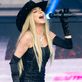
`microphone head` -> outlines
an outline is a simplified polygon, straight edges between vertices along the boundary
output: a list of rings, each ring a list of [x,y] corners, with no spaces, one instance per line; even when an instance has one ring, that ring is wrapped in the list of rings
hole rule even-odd
[[[53,15],[55,14],[51,13],[49,15],[50,18],[53,18],[55,16]]]

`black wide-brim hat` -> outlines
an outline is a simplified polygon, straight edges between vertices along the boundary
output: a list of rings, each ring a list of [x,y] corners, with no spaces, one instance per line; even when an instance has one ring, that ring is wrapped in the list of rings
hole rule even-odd
[[[45,11],[47,4],[48,1],[43,1],[38,3],[32,2],[34,1],[30,1],[28,2],[22,7],[17,16],[16,20],[16,24],[19,31],[21,32],[23,25],[26,19],[26,18],[33,8],[38,7],[40,7],[45,13]]]

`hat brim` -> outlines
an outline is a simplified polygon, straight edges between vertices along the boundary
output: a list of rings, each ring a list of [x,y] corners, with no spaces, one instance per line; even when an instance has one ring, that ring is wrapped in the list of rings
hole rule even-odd
[[[16,24],[19,31],[21,32],[23,25],[26,19],[26,18],[33,8],[38,7],[40,7],[45,13],[45,11],[47,4],[48,1],[43,1],[38,3],[32,2],[34,1],[30,1],[28,2],[22,7],[17,16],[16,20]]]

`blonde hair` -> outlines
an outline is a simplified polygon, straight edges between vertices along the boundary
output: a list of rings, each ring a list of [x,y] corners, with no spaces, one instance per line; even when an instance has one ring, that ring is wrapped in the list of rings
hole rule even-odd
[[[27,30],[30,30],[33,36],[33,39],[34,43],[33,47],[35,54],[37,62],[39,69],[39,73],[41,71],[42,61],[42,52],[40,44],[38,40],[37,36],[36,32],[37,34],[36,29],[35,23],[33,17],[33,13],[30,13],[27,17],[22,29],[22,31],[18,39],[17,44],[18,44],[20,40],[24,34]],[[44,26],[44,33],[46,37],[48,44],[50,52],[50,58],[51,62],[53,59],[52,60],[54,53],[53,54],[52,43],[52,39],[50,38],[49,31],[49,27],[47,19],[46,22]],[[19,63],[19,71],[21,76],[22,70],[24,70],[23,67],[22,58]],[[16,46],[17,46],[18,45],[16,45]]]

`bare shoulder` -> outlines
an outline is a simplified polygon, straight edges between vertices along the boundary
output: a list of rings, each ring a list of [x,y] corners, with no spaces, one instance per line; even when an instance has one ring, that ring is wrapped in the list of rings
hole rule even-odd
[[[29,44],[32,40],[32,33],[30,31],[26,31],[28,32],[25,32],[23,36],[21,38],[19,43],[28,44],[29,46]]]
[[[24,36],[26,39],[27,40],[32,40],[33,36],[31,32],[32,31],[27,31],[24,35]]]
[[[19,57],[19,58],[23,56],[24,54],[28,49],[32,43],[32,33],[29,31],[28,31],[25,33],[24,34],[20,39],[17,46],[14,54],[18,57]]]
[[[54,32],[50,31],[49,32],[51,39],[53,39],[56,35]]]

